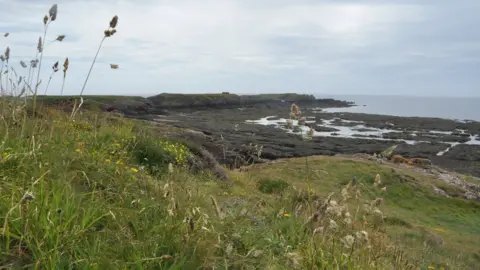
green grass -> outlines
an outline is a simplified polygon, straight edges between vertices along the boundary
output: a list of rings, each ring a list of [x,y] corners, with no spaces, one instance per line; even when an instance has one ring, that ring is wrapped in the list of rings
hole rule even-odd
[[[424,263],[450,261],[450,265],[460,263],[457,255],[472,266],[479,264],[480,246],[480,229],[478,225],[480,221],[480,203],[457,198],[447,198],[436,195],[431,187],[432,182],[438,185],[438,180],[430,177],[412,172],[379,165],[373,163],[351,159],[327,157],[313,157],[308,159],[308,168],[305,163],[305,159],[287,160],[277,166],[259,166],[255,169],[250,170],[252,181],[264,181],[281,177],[296,188],[313,189],[316,193],[326,196],[329,192],[337,190],[355,175],[359,182],[367,186],[371,186],[377,173],[381,175],[382,181],[387,187],[387,191],[384,195],[378,190],[369,190],[368,195],[371,199],[378,197],[384,198],[383,210],[386,216],[386,230],[391,240],[399,245],[403,245],[406,237],[410,239],[409,244],[405,248],[413,258],[417,252],[423,248],[425,238],[439,237],[443,240],[443,245],[433,247],[424,257]]]
[[[480,208],[478,203],[455,198],[436,197],[429,184],[436,179],[363,161],[331,157],[317,157],[283,160],[278,163],[252,166],[247,172],[228,172],[232,183],[228,185],[215,179],[209,171],[193,174],[184,169],[189,152],[174,140],[158,136],[162,131],[143,122],[85,112],[72,124],[62,112],[47,109],[41,119],[29,117],[23,127],[14,125],[6,119],[0,130],[6,136],[1,151],[0,172],[2,196],[0,200],[1,224],[5,225],[0,239],[1,265],[52,268],[76,267],[90,269],[133,267],[145,269],[189,269],[201,267],[289,269],[296,266],[305,269],[335,268],[342,265],[352,269],[362,269],[395,265],[413,267],[448,264],[456,269],[469,269],[478,264]],[[361,214],[348,226],[339,225],[338,231],[314,235],[313,230],[324,223],[312,224],[307,223],[317,201],[321,203],[330,192],[336,192],[335,198],[339,202],[341,189],[354,177],[362,196],[361,202],[351,198],[348,204],[352,216],[357,206],[381,196],[385,202],[379,207],[386,217],[384,222],[369,221],[369,225],[362,225]],[[372,239],[371,248],[357,247],[353,250],[345,248],[340,239],[361,230],[367,231]],[[387,187],[385,195],[372,185],[377,172]],[[173,173],[168,170],[168,163],[175,164]],[[185,218],[194,219],[193,230]],[[308,193],[299,200],[302,190]],[[25,199],[26,194],[35,198]]]
[[[203,171],[190,171],[204,151],[193,144],[176,139],[174,128],[161,127],[100,112],[102,106],[118,101],[136,105],[145,104],[146,99],[138,97],[100,96],[82,96],[84,103],[79,111],[79,97],[39,96],[35,83],[39,78],[33,78],[29,81],[13,79],[2,69],[9,68],[7,50],[1,64],[0,85],[9,96],[0,101],[0,267],[11,269],[314,269],[475,269],[480,263],[480,207],[478,203],[457,198],[443,198],[434,194],[431,185],[435,185],[452,195],[460,191],[425,175],[360,160],[334,157],[316,157],[282,160],[276,163],[251,166],[245,172],[227,171],[229,181],[218,180],[218,166],[211,159]],[[162,94],[148,99],[167,106],[212,105],[276,98],[309,98],[309,96],[286,94],[252,97],[227,94],[197,95]],[[45,35],[57,12],[55,4],[44,19]],[[115,34],[118,19],[115,15],[101,42]],[[17,89],[28,89],[29,100],[16,93]],[[373,186],[377,173],[382,181],[381,186]]]

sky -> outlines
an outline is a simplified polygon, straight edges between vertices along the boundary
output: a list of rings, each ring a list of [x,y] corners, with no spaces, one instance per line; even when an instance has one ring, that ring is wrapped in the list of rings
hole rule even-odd
[[[442,96],[480,96],[480,31],[479,0],[424,0],[420,1],[406,0],[294,0],[174,0],[170,1],[154,0],[135,1],[131,0],[58,0],[54,2],[43,0],[0,0],[0,54],[9,46],[11,50],[10,62],[20,75],[28,76],[28,69],[22,69],[19,62],[34,60],[39,36],[43,36],[44,27],[42,20],[52,4],[58,4],[58,16],[48,29],[41,70],[42,83],[39,92],[44,92],[54,62],[69,58],[70,66],[66,76],[64,95],[79,94],[105,30],[114,15],[118,15],[117,33],[105,40],[83,94],[128,95],[149,96],[165,92],[178,93],[212,93],[225,91],[244,94],[292,92],[311,94],[340,94],[357,95],[364,94]],[[60,94],[63,76],[61,68],[52,78],[47,94]],[[59,35],[66,35],[64,41],[49,43]],[[111,69],[109,64],[119,64],[119,69]],[[11,33],[8,37],[2,37],[5,32]]]

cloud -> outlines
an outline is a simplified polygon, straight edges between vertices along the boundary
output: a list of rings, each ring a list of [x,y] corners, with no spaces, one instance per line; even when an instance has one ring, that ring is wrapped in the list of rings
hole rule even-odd
[[[65,93],[74,95],[79,92],[109,20],[115,15],[119,16],[118,33],[106,40],[86,89],[85,94],[115,94],[150,95],[162,92],[213,92],[226,91],[246,93],[294,91],[308,93],[385,94],[460,95],[480,95],[477,88],[480,82],[476,75],[480,67],[480,33],[474,28],[480,21],[475,11],[480,5],[477,0],[466,0],[459,3],[448,1],[386,1],[366,0],[360,1],[342,0],[338,1],[236,0],[229,1],[213,0],[141,1],[125,0],[79,1],[58,1],[58,19],[49,26],[47,42],[62,34],[67,36],[63,43],[52,42],[45,50],[42,77],[48,79],[53,62],[69,57],[71,63]],[[48,11],[50,3],[43,0],[0,0],[2,8],[0,19],[0,31],[12,33],[7,39],[0,39],[0,47],[8,45],[12,48],[12,60],[17,67],[19,61],[33,59],[36,43],[43,31],[42,18]],[[60,93],[61,75],[57,74],[50,85],[52,94]],[[120,64],[120,69],[111,70],[109,63]]]

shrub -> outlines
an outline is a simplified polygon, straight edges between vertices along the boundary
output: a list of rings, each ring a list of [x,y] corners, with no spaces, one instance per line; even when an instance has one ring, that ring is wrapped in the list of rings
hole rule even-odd
[[[170,163],[182,166],[187,163],[190,153],[187,147],[182,144],[165,140],[156,140],[144,138],[139,140],[131,145],[131,150],[136,161],[147,168],[150,172],[155,174],[164,171]]]

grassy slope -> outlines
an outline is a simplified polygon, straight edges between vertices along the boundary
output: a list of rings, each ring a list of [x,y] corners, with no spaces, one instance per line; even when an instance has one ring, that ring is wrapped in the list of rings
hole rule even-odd
[[[386,165],[379,165],[368,161],[331,157],[310,157],[307,164],[305,159],[290,159],[274,165],[260,165],[250,171],[253,182],[281,179],[298,188],[309,186],[324,195],[331,191],[337,190],[354,176],[361,182],[371,186],[376,174],[380,174],[387,187],[386,195],[377,191],[369,194],[370,198],[381,197],[386,199],[382,209],[386,216],[386,230],[393,241],[409,250],[412,256],[424,249],[424,241],[434,242],[443,240],[443,244],[433,243],[429,252],[424,255],[426,264],[429,260],[439,262],[446,257],[454,261],[457,254],[465,255],[461,260],[471,260],[472,265],[480,263],[480,207],[478,203],[461,199],[440,197],[434,194],[431,184],[439,186],[441,182],[433,178],[403,169],[396,168]]]
[[[207,172],[195,175],[181,170],[186,154],[183,148],[157,135],[160,131],[136,121],[109,118],[104,115],[80,115],[75,124],[68,123],[64,115],[54,110],[48,110],[41,119],[28,119],[24,125],[15,125],[11,119],[6,119],[0,133],[5,135],[0,164],[0,214],[3,227],[0,242],[0,264],[5,266],[24,265],[50,269],[75,266],[85,269],[107,269],[127,267],[150,269],[184,269],[221,267],[255,269],[290,269],[294,267],[317,269],[346,266],[350,269],[365,269],[376,266],[384,269],[392,264],[398,267],[439,265],[447,263],[460,269],[467,269],[479,263],[480,208],[476,202],[436,197],[428,184],[435,179],[366,162],[330,157],[319,157],[285,160],[278,163],[252,166],[247,172],[230,172],[233,185],[218,182]],[[356,176],[364,201],[383,196],[386,202],[379,207],[386,216],[386,225],[371,220],[365,225],[357,215],[352,225],[313,235],[312,230],[335,218],[324,215],[317,225],[306,222],[315,207],[314,194],[322,198],[331,191],[338,192],[352,177]],[[371,237],[371,248],[364,246],[345,248],[339,239],[364,229]],[[377,172],[387,186],[386,195],[371,185]],[[307,202],[299,202],[298,190],[310,190]],[[166,164],[177,162],[172,174],[166,171]],[[359,203],[352,199],[349,204],[352,214]],[[391,248],[391,244],[405,249],[405,254]],[[193,225],[185,221],[186,217],[194,219]]]

